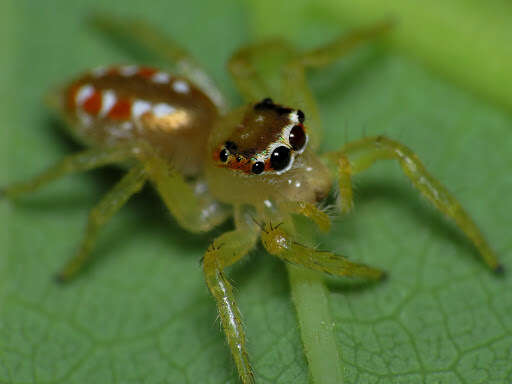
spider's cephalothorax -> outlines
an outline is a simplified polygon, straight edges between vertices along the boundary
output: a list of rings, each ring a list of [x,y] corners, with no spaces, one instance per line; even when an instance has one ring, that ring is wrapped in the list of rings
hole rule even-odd
[[[254,175],[274,173],[279,175],[289,170],[292,166],[296,155],[301,154],[307,146],[308,137],[304,125],[305,115],[301,110],[293,109],[276,104],[268,97],[257,103],[249,105],[246,109],[242,120],[235,128],[228,139],[214,152],[214,160],[218,162],[219,166],[241,171],[245,173]]]

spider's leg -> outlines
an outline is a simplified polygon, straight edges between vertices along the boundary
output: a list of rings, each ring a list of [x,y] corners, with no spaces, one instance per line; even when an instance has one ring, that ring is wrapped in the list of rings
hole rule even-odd
[[[331,224],[331,220],[328,214],[326,213],[315,204],[309,202],[299,201],[288,201],[279,204],[279,209],[286,212],[305,216],[314,222],[322,231],[326,232],[330,230]]]
[[[189,79],[202,89],[212,100],[222,113],[227,110],[227,104],[225,99],[213,80],[202,66],[189,54],[187,50],[171,39],[167,37],[160,31],[156,28],[140,20],[126,19],[104,14],[93,13],[90,18],[93,25],[110,35],[135,45],[156,57],[162,59],[172,66],[173,69]]]
[[[223,273],[223,269],[237,261],[253,248],[258,237],[258,233],[254,227],[248,228],[238,229],[225,233],[214,240],[208,249],[203,260],[203,267],[207,285],[216,302],[224,332],[226,336],[228,344],[237,367],[240,378],[244,384],[254,384],[254,379],[251,367],[249,363],[246,347],[245,335],[242,323],[240,311],[237,306],[231,285]]]
[[[334,275],[341,276],[358,277],[373,280],[377,280],[385,277],[385,273],[378,269],[358,263],[352,262],[341,256],[328,251],[321,251],[300,243],[295,240],[295,236],[286,231],[280,226],[274,226],[267,221],[261,234],[261,241],[268,252],[290,263],[300,265],[306,268]]]
[[[384,137],[380,136],[365,138],[348,144],[338,152],[326,153],[326,158],[331,162],[336,161],[342,156],[347,156],[350,160],[351,172],[355,174],[364,171],[377,161],[393,159],[398,161],[403,171],[417,189],[439,210],[455,221],[458,226],[476,247],[485,263],[496,272],[500,272],[502,268],[494,252],[475,223],[453,195],[436,179],[429,173],[413,151],[402,144]]]
[[[153,153],[142,155],[139,159],[144,165],[150,179],[153,183],[169,211],[175,218],[180,226],[192,232],[199,232],[208,231],[222,222],[228,217],[231,212],[223,205],[214,200],[208,193],[203,193],[193,189],[193,186],[187,182],[183,176],[166,160]]]
[[[363,29],[358,29],[348,34],[344,34],[340,36],[332,42],[321,47],[304,52],[301,56],[300,61],[307,68],[320,68],[331,64],[362,44],[366,43],[370,40],[375,38],[389,31],[393,26],[393,22],[389,21],[384,21]]]
[[[234,53],[228,62],[227,67],[239,91],[247,102],[251,102],[263,99],[269,97],[276,99],[280,99],[279,91],[276,87],[275,77],[272,79],[268,78],[274,73],[270,63],[270,68],[266,68],[265,57],[268,60],[273,51],[287,52],[291,49],[286,43],[280,40],[270,40],[261,43],[248,45],[243,47]],[[274,100],[281,102],[283,100]]]
[[[67,156],[57,163],[43,172],[28,180],[14,183],[10,185],[0,189],[0,196],[4,196],[8,198],[14,198],[26,193],[32,192],[44,186],[50,182],[69,174],[84,171],[111,164],[121,163],[132,156],[132,149],[125,147],[114,147],[105,149],[89,149],[79,153]]]
[[[96,241],[98,233],[101,228],[127,201],[131,196],[139,191],[143,186],[147,178],[145,171],[141,165],[137,165],[129,170],[129,171],[101,200],[90,212],[86,232],[79,249],[76,254],[57,275],[58,281],[67,281],[74,277],[90,260],[91,251]]]

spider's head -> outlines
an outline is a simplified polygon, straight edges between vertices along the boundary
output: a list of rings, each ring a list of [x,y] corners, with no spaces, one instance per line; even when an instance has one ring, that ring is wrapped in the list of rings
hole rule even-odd
[[[230,137],[218,146],[213,152],[214,160],[218,166],[233,169],[249,175],[272,174],[281,174],[287,171],[292,167],[295,157],[303,152],[307,146],[308,136],[303,124],[305,117],[303,112],[276,104],[268,97],[255,104],[251,104],[246,110],[242,120],[231,133]]]

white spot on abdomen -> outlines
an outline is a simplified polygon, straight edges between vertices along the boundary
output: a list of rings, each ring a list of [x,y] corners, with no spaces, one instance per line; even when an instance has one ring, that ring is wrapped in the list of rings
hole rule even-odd
[[[132,65],[128,66],[122,66],[119,71],[121,75],[126,76],[126,77],[135,75],[139,70],[138,66]]]
[[[80,88],[77,92],[75,98],[76,105],[80,106],[94,94],[95,90],[93,86],[89,84],[87,84],[80,87]]]
[[[151,110],[151,104],[148,102],[140,100],[137,100],[133,103],[132,108],[132,118],[137,119],[139,119],[142,115]]]
[[[176,110],[175,108],[165,103],[158,103],[160,104],[156,104],[153,108],[153,112],[156,117],[161,117],[169,115],[175,112]]]
[[[101,109],[99,113],[99,117],[105,117],[110,111],[117,101],[117,98],[115,92],[111,90],[107,90],[103,92],[102,97],[102,104]]]
[[[170,76],[168,73],[162,72],[158,72],[154,74],[151,79],[154,83],[165,84],[169,82],[170,80]]]
[[[190,87],[188,83],[186,81],[180,80],[176,80],[175,82],[174,80],[172,87],[175,92],[180,93],[187,93],[190,91]]]

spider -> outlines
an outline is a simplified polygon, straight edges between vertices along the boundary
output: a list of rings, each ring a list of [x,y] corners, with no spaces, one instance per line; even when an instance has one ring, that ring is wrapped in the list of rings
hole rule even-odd
[[[385,276],[383,271],[300,243],[301,235],[293,215],[305,216],[326,232],[332,221],[321,205],[336,190],[336,207],[340,213],[348,213],[354,205],[351,178],[381,160],[395,159],[415,188],[441,212],[453,220],[478,250],[483,261],[494,271],[501,272],[502,266],[475,223],[448,190],[428,172],[413,151],[401,143],[383,136],[364,138],[347,144],[337,151],[317,154],[321,134],[316,104],[306,82],[305,71],[310,68],[322,68],[341,58],[354,47],[388,30],[391,24],[383,23],[342,36],[331,43],[309,51],[300,51],[285,41],[273,40],[241,48],[229,59],[228,68],[247,104],[232,110],[228,109],[226,101],[209,76],[183,48],[143,23],[95,16],[96,24],[107,31],[133,39],[175,63],[177,74],[150,67],[127,65],[94,68],[50,95],[49,102],[67,122],[73,136],[89,147],[83,151],[67,157],[32,179],[10,185],[1,190],[2,195],[11,199],[33,191],[62,176],[107,165],[121,165],[127,172],[90,212],[85,235],[77,252],[57,275],[60,281],[70,281],[91,259],[91,251],[103,226],[147,181],[152,184],[179,225],[190,232],[206,232],[233,216],[235,228],[216,238],[205,252],[202,263],[206,283],[216,303],[224,332],[241,380],[245,384],[255,382],[249,361],[243,326],[232,288],[223,271],[256,247],[258,238],[269,253],[287,262],[333,275],[378,280]]]

